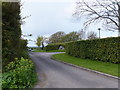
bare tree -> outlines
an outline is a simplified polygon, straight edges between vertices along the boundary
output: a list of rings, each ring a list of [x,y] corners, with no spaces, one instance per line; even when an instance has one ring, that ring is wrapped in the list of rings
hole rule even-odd
[[[50,44],[50,41],[48,36],[44,41],[46,44]]]
[[[83,29],[79,31],[78,32],[79,36],[79,40],[84,40],[86,37],[85,38],[86,34],[86,33]]]
[[[91,31],[87,33],[87,39],[90,40],[98,38],[97,35],[98,34],[92,31]]]
[[[74,31],[72,32],[71,32],[62,37],[61,38],[60,42],[66,42],[75,41],[79,40],[79,36],[81,35],[77,34],[79,33]]]
[[[49,41],[51,43],[59,43],[61,39],[61,37],[65,36],[65,33],[63,31],[59,31],[55,33],[50,36]]]
[[[89,0],[91,1],[87,0],[88,1],[84,0],[78,0],[80,1],[76,2],[77,6],[76,7],[75,13],[72,15],[78,18],[82,17],[83,15],[88,16],[87,19],[88,20],[84,23],[85,25],[85,27],[91,24],[92,23],[99,22],[100,20],[103,24],[103,27],[104,25],[107,29],[108,30],[113,31],[118,30],[119,34],[120,37],[120,1],[118,0]]]

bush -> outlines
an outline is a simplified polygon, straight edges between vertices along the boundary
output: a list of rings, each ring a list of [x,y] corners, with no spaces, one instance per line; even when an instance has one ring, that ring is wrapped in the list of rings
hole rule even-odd
[[[37,78],[36,74],[34,70],[34,66],[32,62],[33,61],[31,61],[27,59],[21,58],[21,60],[16,59],[15,61],[9,63],[6,67],[6,71],[7,72],[3,73],[2,77],[3,75],[2,80],[2,88],[29,88],[36,82]]]
[[[29,57],[28,51],[23,50],[25,51],[21,52],[21,57],[25,58],[23,59],[28,59]]]
[[[120,50],[120,45],[119,40],[120,42],[120,37],[115,37],[111,38],[98,39],[92,40],[87,40],[72,42],[66,43],[66,53],[76,57],[79,57],[85,59],[90,59],[102,61],[115,63],[119,63],[120,62],[119,59],[118,61],[119,57],[118,58],[119,54],[118,50]]]
[[[54,50],[58,50],[60,46],[63,46],[65,49],[65,44],[63,43],[56,43],[54,44],[48,44],[45,48],[46,51]]]

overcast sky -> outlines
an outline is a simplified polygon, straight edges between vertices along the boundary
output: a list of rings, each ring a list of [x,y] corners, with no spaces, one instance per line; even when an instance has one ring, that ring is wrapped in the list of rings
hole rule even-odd
[[[22,33],[25,35],[31,34],[34,36],[30,37],[27,37],[27,39],[29,39],[36,40],[37,36],[49,36],[58,31],[65,31],[63,32],[68,33],[74,31],[78,31],[82,29],[83,28],[83,24],[85,20],[84,18],[79,21],[72,17],[73,12],[74,14],[75,8],[75,1],[71,0],[59,0],[57,1],[53,0],[49,0],[49,3],[48,0],[30,0],[22,0],[23,8],[21,12],[22,16],[27,16],[32,15],[29,18],[25,19],[26,24],[22,25]],[[118,35],[117,32],[113,32],[102,30],[101,31],[101,36],[102,38],[106,37],[110,37],[113,36],[113,37]],[[102,24],[94,24],[86,30],[89,31],[95,31],[98,35],[98,28],[102,28],[101,25]],[[36,46],[34,42],[30,42],[29,41],[28,46]]]

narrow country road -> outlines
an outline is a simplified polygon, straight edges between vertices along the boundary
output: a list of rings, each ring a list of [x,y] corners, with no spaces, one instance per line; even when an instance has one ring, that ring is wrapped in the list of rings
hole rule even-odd
[[[37,52],[30,52],[30,56],[32,60],[35,64],[36,66],[36,70],[38,74],[39,81],[37,85],[36,84],[35,88],[118,88],[118,80],[116,79],[111,78],[87,71],[76,68],[62,63],[51,59],[51,55],[56,54],[56,53]]]

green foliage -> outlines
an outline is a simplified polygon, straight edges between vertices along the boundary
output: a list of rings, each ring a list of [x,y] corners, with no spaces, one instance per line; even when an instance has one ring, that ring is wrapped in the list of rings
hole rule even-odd
[[[27,45],[28,41],[26,40],[20,39],[19,49],[22,51],[27,50]]]
[[[73,56],[83,58],[83,59],[87,58],[89,59],[102,61],[107,62],[118,63],[120,62],[119,59],[120,58],[119,55],[120,45],[119,40],[120,42],[120,37],[116,37],[112,38],[107,38],[101,39],[89,40],[85,40],[73,42],[66,43],[66,53]]]
[[[26,47],[27,41],[25,40],[21,40],[21,21],[20,10],[20,6],[21,6],[19,2],[3,2],[2,5],[2,56],[3,60],[2,58],[3,61],[2,66],[3,64],[3,69],[4,71],[4,67],[10,62],[14,60],[14,58],[17,58],[15,57],[20,58],[21,56],[21,54]]]
[[[34,70],[34,66],[32,62],[33,61],[31,61],[27,59],[21,58],[20,60],[16,59],[16,60],[9,63],[6,67],[6,71],[7,72],[3,73],[2,77],[3,75],[2,80],[2,88],[29,88],[35,83],[37,79],[36,77],[37,77],[35,72]]]
[[[3,74],[2,87],[5,88],[27,88],[32,86],[36,79],[34,78],[36,77],[35,74],[36,74],[33,69],[34,69],[33,63],[30,61],[26,59],[21,58],[21,57],[28,58],[27,47],[27,40],[25,40],[21,39],[21,24],[22,22],[20,12],[20,8],[21,6],[19,2],[3,2],[2,5],[2,66]],[[15,58],[18,58],[16,61]]]
[[[27,45],[27,40],[24,40],[20,39],[19,42],[19,44],[15,50],[14,47],[9,48],[11,49],[7,48],[4,48],[3,46],[3,55],[2,53],[3,57],[3,64],[2,62],[3,68],[3,72],[4,70],[4,66],[5,66],[10,62],[14,60],[15,58],[19,58],[23,57],[27,59],[28,58]],[[16,51],[16,49],[17,49],[17,50]]]
[[[45,48],[46,51],[54,50],[58,50],[60,46],[63,46],[65,49],[65,44],[63,43],[56,43],[54,44],[48,44]]]
[[[28,51],[25,51],[21,52],[21,57],[25,58],[26,59],[30,58],[29,57]]]
[[[38,36],[36,42],[36,44],[39,48],[42,43],[43,37],[42,36]]]

